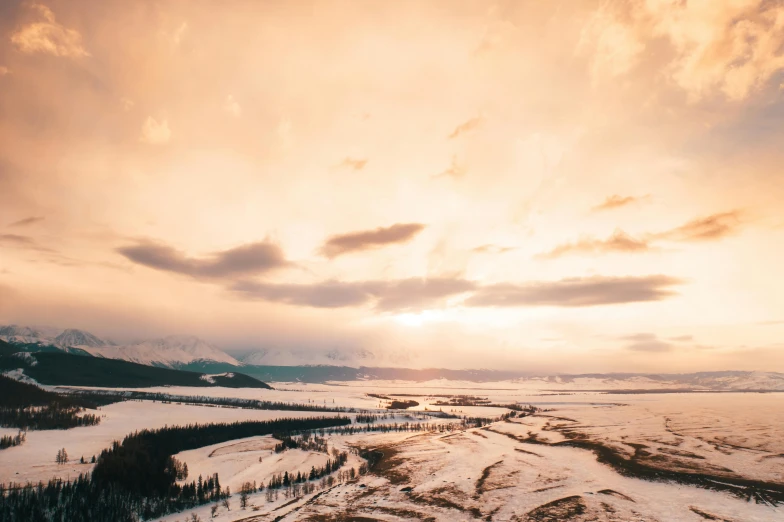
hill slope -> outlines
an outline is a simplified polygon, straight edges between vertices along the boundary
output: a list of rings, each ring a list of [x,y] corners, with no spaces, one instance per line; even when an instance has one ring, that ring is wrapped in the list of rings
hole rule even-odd
[[[179,386],[205,387],[216,386],[236,388],[272,388],[265,383],[242,373],[229,373],[214,375],[149,366],[120,360],[89,357],[63,353],[37,353],[24,356],[10,355],[14,347],[0,346],[0,372],[7,372],[20,369],[27,376],[42,384],[102,387],[134,387]]]
[[[95,356],[114,359],[119,359],[143,364],[176,368],[186,364],[203,361],[226,364],[233,366],[240,365],[234,358],[219,349],[196,337],[190,336],[170,336],[160,339],[150,340],[135,344],[120,346],[78,346]]]

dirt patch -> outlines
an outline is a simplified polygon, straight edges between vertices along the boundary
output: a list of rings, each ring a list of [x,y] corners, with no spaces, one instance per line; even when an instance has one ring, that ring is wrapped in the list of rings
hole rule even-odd
[[[408,474],[405,470],[400,469],[408,460],[400,456],[400,451],[392,446],[386,446],[384,447],[375,448],[371,451],[375,454],[377,460],[372,466],[370,471],[374,474],[386,478],[391,484],[396,485],[408,482]]]
[[[647,439],[649,440],[656,443],[666,445],[672,447],[678,447],[682,445],[683,443],[683,439],[678,439],[673,441],[669,441],[658,439]]]
[[[463,432],[455,433],[441,437],[438,439],[450,444],[458,444],[462,442],[475,445],[479,443],[473,439],[468,439]]]
[[[636,457],[639,462],[651,465],[654,467],[670,471],[696,472],[718,476],[731,476],[735,474],[731,469],[707,463],[701,463],[683,460],[665,455],[657,454],[653,454],[648,451]]]
[[[619,498],[621,498],[632,502],[636,502],[633,499],[624,494],[618,492],[611,489],[604,489],[599,491],[596,493],[613,496]]]
[[[532,416],[537,417],[542,417],[549,418],[555,420],[563,421],[567,422],[580,423],[577,420],[565,417],[553,416],[551,415],[537,414]]]
[[[303,499],[299,498],[295,498],[290,501],[283,504],[273,509],[272,511],[278,511],[298,502]]]
[[[487,439],[487,436],[478,431],[473,431],[469,432],[476,436]]]
[[[747,451],[757,453],[763,452],[758,448],[746,446],[736,443],[734,443],[728,440],[728,437],[724,436],[716,436],[715,439],[725,446],[738,450]],[[743,439],[744,442],[748,439]]]
[[[515,448],[515,451],[525,454],[526,454],[542,458],[542,455],[526,450],[521,449],[519,448]]]
[[[347,513],[333,513],[335,514],[323,515],[312,515],[307,518],[301,519],[309,522],[378,522],[377,518],[364,517],[355,515],[351,515]]]
[[[538,438],[535,433],[529,431],[526,437],[522,437],[506,432],[495,430],[491,428],[483,428],[489,431],[501,435],[505,436],[509,438],[518,442],[531,444],[535,444],[550,445],[550,444],[543,440]]]
[[[688,458],[705,460],[705,457],[697,454],[685,451],[669,448],[663,448],[661,447],[657,449],[660,452],[665,453],[676,456]]]
[[[709,513],[692,506],[690,506],[690,510],[701,517],[706,520],[725,522],[734,522],[734,521]]]
[[[378,493],[380,488],[377,488],[370,487],[366,488],[360,493],[353,498],[353,501],[356,502],[362,499],[367,497],[371,497]]]
[[[326,495],[338,486],[333,486],[333,487],[322,491],[318,493],[308,500],[303,504],[286,513],[280,515],[275,518],[272,522],[278,522],[283,519],[295,512],[296,512],[315,503],[322,496]],[[346,519],[341,519],[338,520],[357,520],[357,522],[360,522],[360,520],[352,518]],[[288,503],[281,507],[281,508],[285,506],[294,503],[289,501]],[[294,499],[294,501],[298,501],[303,499]],[[263,519],[250,519],[254,521]],[[242,520],[237,522],[243,522]],[[267,520],[266,518],[263,520]]]
[[[564,485],[556,485],[554,486],[550,486],[534,490],[530,493],[537,493],[546,491],[550,490],[564,487]]]
[[[450,509],[469,514],[476,518],[481,518],[483,513],[476,507],[469,507],[459,504],[455,501],[465,496],[462,491],[452,486],[444,486],[446,487],[437,488],[425,493],[410,496],[411,500],[419,504],[431,507],[433,506],[446,509]]]
[[[477,496],[481,495],[484,491],[484,486],[487,479],[490,475],[493,469],[501,464],[504,461],[499,461],[484,468],[480,477],[476,482],[475,487],[476,492]]]
[[[567,520],[571,520],[586,513],[587,507],[581,496],[576,495],[559,499],[540,506],[528,512],[522,520],[529,522],[559,522]]]
[[[429,514],[408,509],[388,507],[384,506],[375,506],[372,508],[376,511],[402,518],[426,521],[435,521],[436,517],[429,516]]]

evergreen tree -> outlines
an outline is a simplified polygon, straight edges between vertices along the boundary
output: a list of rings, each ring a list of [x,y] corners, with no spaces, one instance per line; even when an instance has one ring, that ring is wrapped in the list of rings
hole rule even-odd
[[[222,493],[218,475],[216,472],[213,477],[215,486],[214,487],[216,496],[221,496]]]

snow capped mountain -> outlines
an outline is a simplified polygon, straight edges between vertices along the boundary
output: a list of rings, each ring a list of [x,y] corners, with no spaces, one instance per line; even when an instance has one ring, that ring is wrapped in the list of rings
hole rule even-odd
[[[190,336],[170,336],[165,338],[146,341],[136,344],[117,346],[81,347],[95,356],[125,360],[147,365],[156,365],[174,367],[196,362],[206,361],[231,364],[235,366],[240,365],[238,361],[219,349],[196,337]]]
[[[249,365],[276,366],[317,365],[330,365],[355,366],[359,364],[366,364],[375,357],[372,353],[364,350],[356,354],[350,352],[334,350],[326,351],[301,350],[297,349],[262,349],[248,354],[241,358],[242,363]]]
[[[240,364],[237,360],[219,349],[194,336],[173,336],[120,346],[98,337],[87,331],[76,329],[68,329],[64,330],[50,327],[35,327],[15,325],[0,326],[0,339],[13,344],[38,344],[44,347],[51,346],[66,352],[86,352],[94,356],[125,360],[142,364],[175,367],[186,365],[193,362],[224,363],[235,366]]]
[[[54,344],[59,347],[67,348],[72,347],[97,347],[106,346],[111,344],[86,331],[75,329],[67,329],[54,338]]]
[[[407,363],[412,363],[412,356],[404,350],[394,353],[390,352],[378,353],[362,348],[335,348],[328,350],[298,349],[263,349],[252,352],[240,358],[241,362],[247,365],[276,366],[323,365],[356,367],[363,366],[401,366]]]
[[[55,338],[60,332],[60,330],[48,327],[10,325],[0,327],[0,339],[10,343],[41,344],[53,344]]]

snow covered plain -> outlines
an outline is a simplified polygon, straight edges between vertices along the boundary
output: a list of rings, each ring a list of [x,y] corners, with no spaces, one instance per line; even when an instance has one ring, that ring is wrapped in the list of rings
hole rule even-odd
[[[19,483],[44,481],[57,477],[64,479],[73,478],[92,469],[90,462],[92,455],[97,456],[115,440],[121,441],[126,435],[141,429],[197,423],[232,422],[243,420],[267,420],[285,417],[302,417],[324,415],[320,413],[309,412],[258,410],[170,404],[150,401],[127,401],[102,407],[97,413],[102,417],[100,425],[62,430],[28,431],[25,444],[0,451],[0,483],[14,482]],[[64,466],[55,463],[56,453],[61,447],[67,450],[70,462]],[[17,434],[17,429],[0,428],[0,435]],[[88,464],[79,464],[83,455]]]
[[[344,450],[361,447],[380,450],[385,456],[370,474],[294,499],[280,494],[277,500],[267,501],[264,493],[251,494],[249,508],[240,510],[237,492],[244,481],[264,481],[280,471],[300,471],[324,464],[326,454],[292,449],[275,455],[270,437],[254,437],[181,453],[177,458],[189,466],[190,478],[219,472],[222,483],[232,488],[231,510],[220,507],[215,521],[308,520],[494,520],[705,521],[784,521],[784,505],[776,506],[774,491],[768,496],[766,488],[784,488],[784,393],[600,393],[582,390],[600,388],[543,382],[539,387],[513,382],[488,383],[363,381],[354,383],[324,384],[276,383],[277,390],[206,388],[164,388],[139,390],[184,395],[230,397],[374,409],[389,402],[367,394],[420,402],[415,410],[440,410],[466,415],[491,417],[508,410],[478,406],[440,406],[433,404],[447,395],[473,395],[497,404],[534,404],[546,410],[536,415],[457,433],[366,433],[347,436],[329,435],[329,447]],[[56,466],[53,459],[58,448],[66,447],[72,459],[88,458],[135,429],[165,425],[320,415],[308,412],[250,410],[144,402],[119,403],[100,409],[105,418],[99,426],[52,432],[29,432],[26,444],[0,452],[0,482],[34,480],[89,471],[90,465]],[[643,480],[640,470],[663,479],[690,475],[706,486],[759,481],[752,488],[728,487],[723,492],[667,480]],[[193,511],[205,521],[211,519],[210,505],[160,519],[179,522]],[[602,451],[631,464],[626,470],[596,460]],[[352,453],[347,467],[358,468],[361,461]]]

